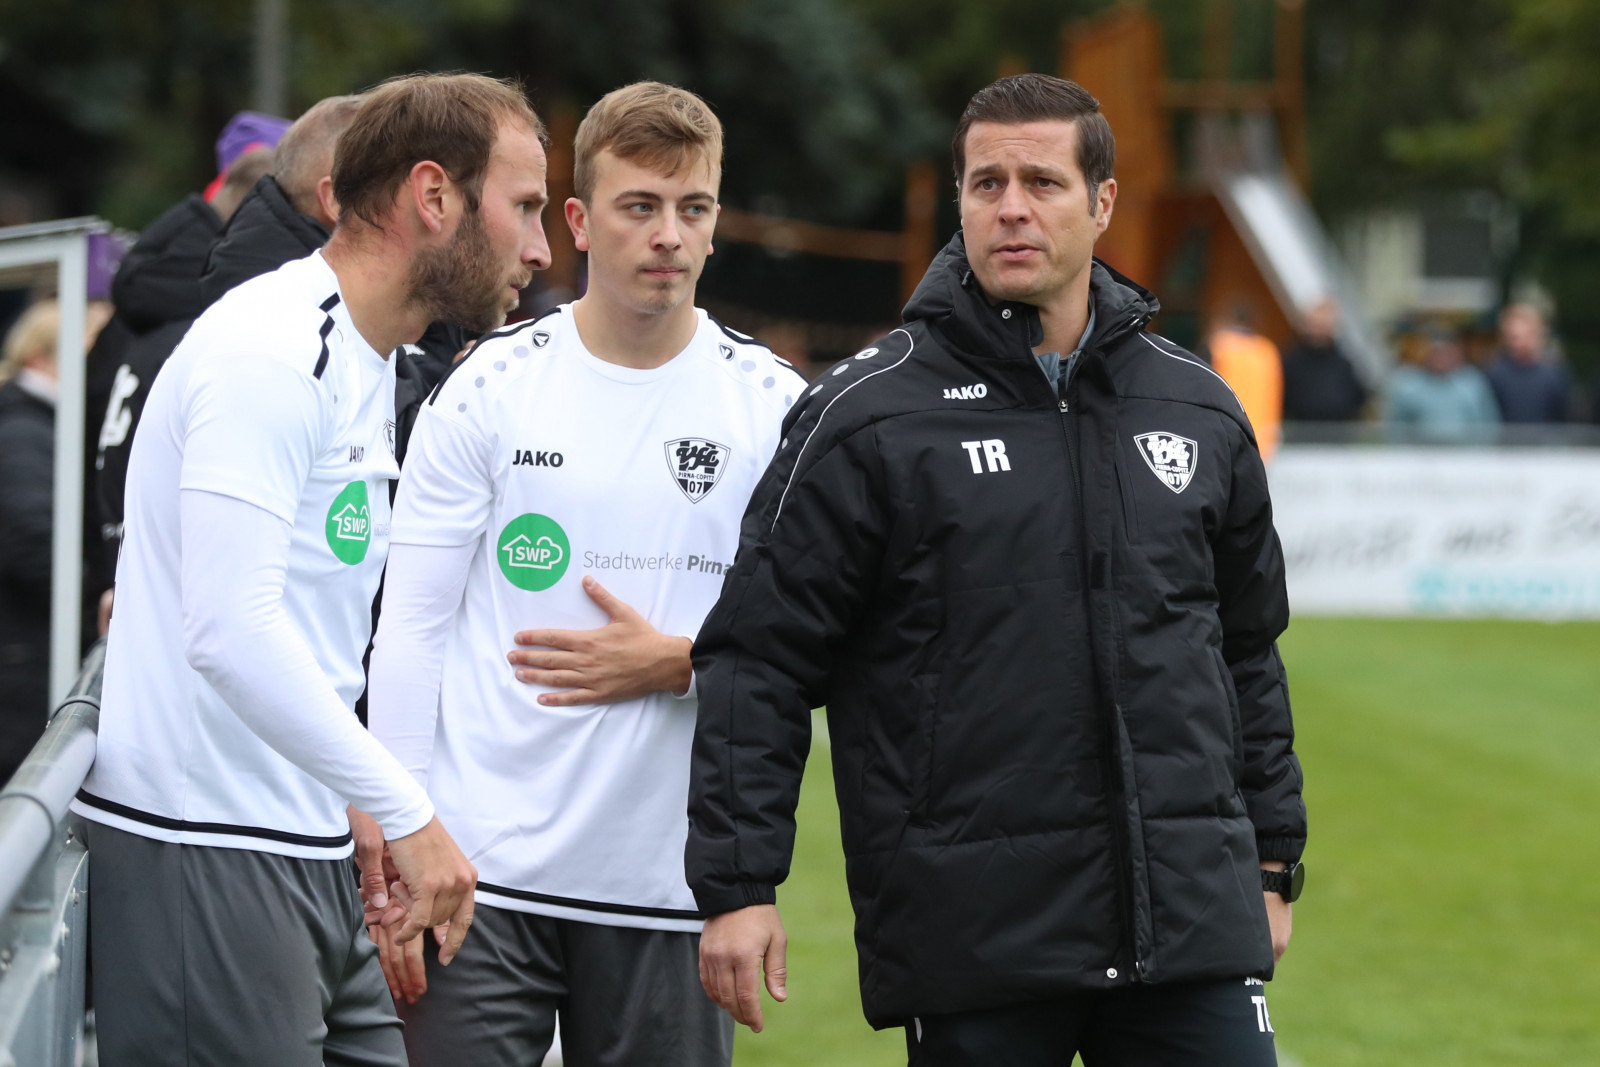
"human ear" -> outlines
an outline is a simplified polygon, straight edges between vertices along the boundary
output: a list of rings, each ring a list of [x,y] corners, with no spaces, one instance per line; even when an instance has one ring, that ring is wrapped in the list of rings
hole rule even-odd
[[[587,252],[591,249],[587,230],[587,208],[583,201],[576,197],[567,198],[563,208],[565,217],[574,239],[574,244],[578,251]]]
[[[323,176],[318,182],[315,188],[315,198],[325,218],[337,224],[339,216],[339,206],[332,190],[332,176]]]
[[[1108,178],[1101,182],[1099,186],[1094,192],[1094,212],[1097,222],[1097,233],[1104,233],[1110,222],[1118,187],[1115,178]]]
[[[455,202],[459,202],[459,193],[441,166],[433,161],[422,161],[413,166],[408,179],[407,189],[410,195],[410,201],[423,228],[434,234],[442,233]]]

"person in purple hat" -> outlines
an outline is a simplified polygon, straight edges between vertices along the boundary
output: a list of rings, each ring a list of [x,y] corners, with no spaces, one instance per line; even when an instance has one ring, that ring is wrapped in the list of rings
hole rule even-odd
[[[221,189],[234,162],[247,153],[260,149],[274,149],[291,124],[288,119],[252,111],[241,111],[229,120],[216,141],[217,175],[205,189],[202,197],[210,204]]]

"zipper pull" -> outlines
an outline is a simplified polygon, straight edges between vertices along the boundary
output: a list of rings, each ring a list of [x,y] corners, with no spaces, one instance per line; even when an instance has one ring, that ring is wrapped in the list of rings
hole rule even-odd
[[[1069,412],[1069,405],[1067,400],[1062,399],[1058,401],[1058,408],[1060,412],[1065,413]]]

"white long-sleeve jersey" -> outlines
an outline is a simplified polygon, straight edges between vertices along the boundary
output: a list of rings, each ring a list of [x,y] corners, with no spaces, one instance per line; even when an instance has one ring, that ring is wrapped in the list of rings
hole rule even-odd
[[[203,314],[178,346],[153,386],[130,458],[125,529],[106,663],[96,762],[72,807],[88,819],[164,841],[260,850],[298,857],[334,858],[351,852],[347,802],[372,814],[392,839],[415,832],[432,818],[432,807],[420,786],[360,724],[351,710],[364,684],[362,659],[371,630],[371,606],[388,551],[388,482],[399,475],[393,452],[394,370],[356,332],[340,299],[337,278],[318,253],[243,284]]]
[[[516,632],[533,628],[595,629],[609,620],[580,587],[590,574],[664,633],[693,637],[715,600],[737,548],[739,525],[749,497],[778,444],[782,418],[806,382],[767,349],[704,315],[688,348],[658,369],[636,370],[601,361],[585,349],[566,307],[481,341],[424,405],[410,442],[395,507],[392,557],[372,662],[368,717],[373,731],[427,787],[441,820],[479,870],[478,900],[494,906],[599,923],[671,930],[698,930],[701,922],[682,867],[695,700],[663,693],[609,705],[546,707],[536,701],[546,688],[519,682],[506,658]]]

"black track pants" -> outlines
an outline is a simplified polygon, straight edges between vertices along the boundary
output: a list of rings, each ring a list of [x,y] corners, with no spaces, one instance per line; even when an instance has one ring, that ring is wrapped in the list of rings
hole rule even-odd
[[[1264,987],[1258,980],[1234,980],[1154,986],[1136,986],[1100,993],[1087,993],[1010,1007],[921,1018],[906,1028],[910,1067],[1070,1067],[1075,1054],[1081,1054],[1085,1067],[1275,1067],[1277,1061]]]

